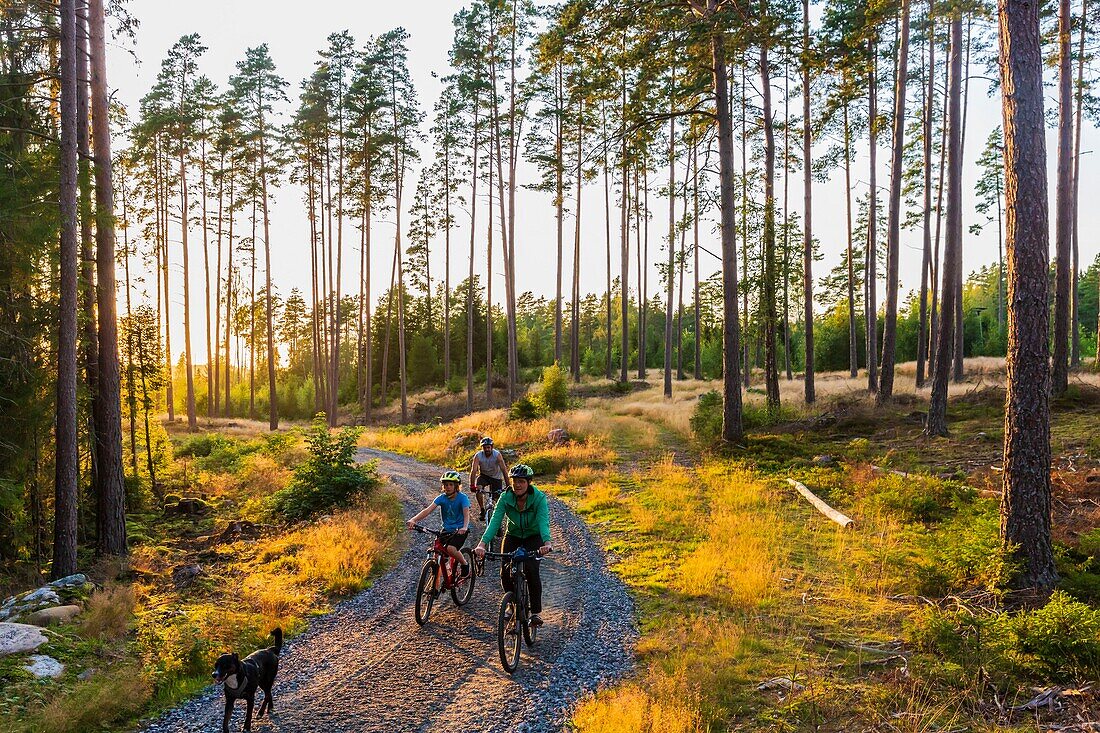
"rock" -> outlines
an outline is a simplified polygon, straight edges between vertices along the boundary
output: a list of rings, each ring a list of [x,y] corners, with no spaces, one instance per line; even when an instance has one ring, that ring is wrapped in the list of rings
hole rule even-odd
[[[830,455],[817,455],[812,460],[812,465],[820,467],[826,467],[835,465],[835,459]]]
[[[19,623],[1,622],[0,627],[0,657],[13,654],[32,652],[48,640],[37,626]]]
[[[92,678],[98,671],[97,669],[93,668],[89,668],[84,670],[77,675],[77,679],[81,681],[86,681]]]
[[[249,520],[235,520],[228,523],[225,529],[219,534],[219,540],[223,542],[228,542],[237,541],[243,539],[253,539],[260,536],[261,532],[260,528]]]
[[[20,603],[54,604],[55,605],[60,604],[61,600],[56,591],[48,586],[37,589],[25,595],[20,599]]]
[[[62,605],[62,598],[55,589],[48,586],[44,586],[32,591],[9,598],[0,608],[0,621],[5,621],[15,619],[25,614],[34,612],[44,608]],[[62,590],[69,591],[67,587]]]
[[[548,432],[547,437],[551,444],[556,445],[564,444],[568,439],[568,435],[565,429],[561,428],[554,428]]]
[[[26,623],[42,627],[47,627],[62,624],[71,620],[81,613],[82,609],[78,606],[74,605],[65,605],[52,607],[39,610],[26,615],[22,620]]]
[[[83,574],[73,574],[51,582],[47,585],[52,588],[78,588],[84,586],[89,582],[87,577]]]
[[[456,433],[447,446],[448,453],[457,453],[476,450],[480,441],[482,436],[480,432],[472,429],[465,429]]]
[[[518,452],[514,449],[507,448],[505,449],[499,449],[505,461],[510,465],[514,463],[518,460]]]
[[[207,514],[211,507],[204,499],[197,497],[185,497],[180,499],[174,504],[166,504],[164,509],[165,514],[194,516]]]
[[[27,663],[23,665],[23,669],[29,672],[38,678],[57,678],[64,672],[65,666],[57,660],[47,655],[33,655],[28,658]]]
[[[202,566],[197,564],[191,564],[189,565],[182,565],[178,566],[172,570],[171,577],[173,582],[177,588],[184,588],[190,586],[198,576],[205,574]]]

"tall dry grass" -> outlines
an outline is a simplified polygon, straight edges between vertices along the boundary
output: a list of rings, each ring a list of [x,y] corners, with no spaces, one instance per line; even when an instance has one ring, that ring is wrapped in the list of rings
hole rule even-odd
[[[699,708],[699,694],[682,675],[664,675],[654,674],[644,681],[625,684],[584,699],[578,706],[572,722],[578,733],[701,733],[706,730]]]

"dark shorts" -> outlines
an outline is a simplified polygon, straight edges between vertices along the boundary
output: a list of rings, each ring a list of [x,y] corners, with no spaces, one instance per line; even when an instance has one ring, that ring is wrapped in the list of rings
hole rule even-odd
[[[451,532],[442,534],[439,539],[443,545],[458,548],[462,548],[469,536],[469,531],[463,533]]]
[[[493,498],[497,500],[503,489],[503,480],[483,475],[479,475],[477,479],[477,487],[489,486],[492,493]]]

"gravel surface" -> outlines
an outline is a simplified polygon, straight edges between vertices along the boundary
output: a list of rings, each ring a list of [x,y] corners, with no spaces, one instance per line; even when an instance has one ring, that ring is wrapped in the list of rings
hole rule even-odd
[[[412,615],[415,589],[427,544],[423,535],[415,535],[394,568],[361,593],[339,604],[331,613],[313,621],[306,632],[286,643],[274,689],[275,714],[252,722],[255,731],[348,733],[366,731],[523,731],[527,733],[563,730],[577,699],[618,679],[632,668],[636,630],[632,603],[622,583],[608,572],[601,548],[578,517],[557,499],[550,498],[555,552],[542,564],[545,624],[533,649],[524,646],[519,670],[513,678],[501,669],[494,634],[501,593],[496,563],[486,563],[486,574],[477,581],[472,601],[463,608],[455,607],[448,594],[440,597],[425,628],[418,627]],[[409,517],[436,496],[441,468],[391,453],[360,449],[361,460],[378,459],[380,472],[391,478]],[[144,727],[150,733],[176,733],[220,730],[224,696],[219,688],[212,687]],[[244,705],[239,702],[229,728],[235,731],[243,727]],[[484,527],[475,520],[468,545],[474,545]]]

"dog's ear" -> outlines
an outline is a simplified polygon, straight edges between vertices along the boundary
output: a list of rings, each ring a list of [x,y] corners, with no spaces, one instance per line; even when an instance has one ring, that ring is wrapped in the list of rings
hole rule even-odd
[[[235,668],[239,668],[240,664],[240,661],[238,653],[233,653],[232,656],[233,661],[235,666]]]

